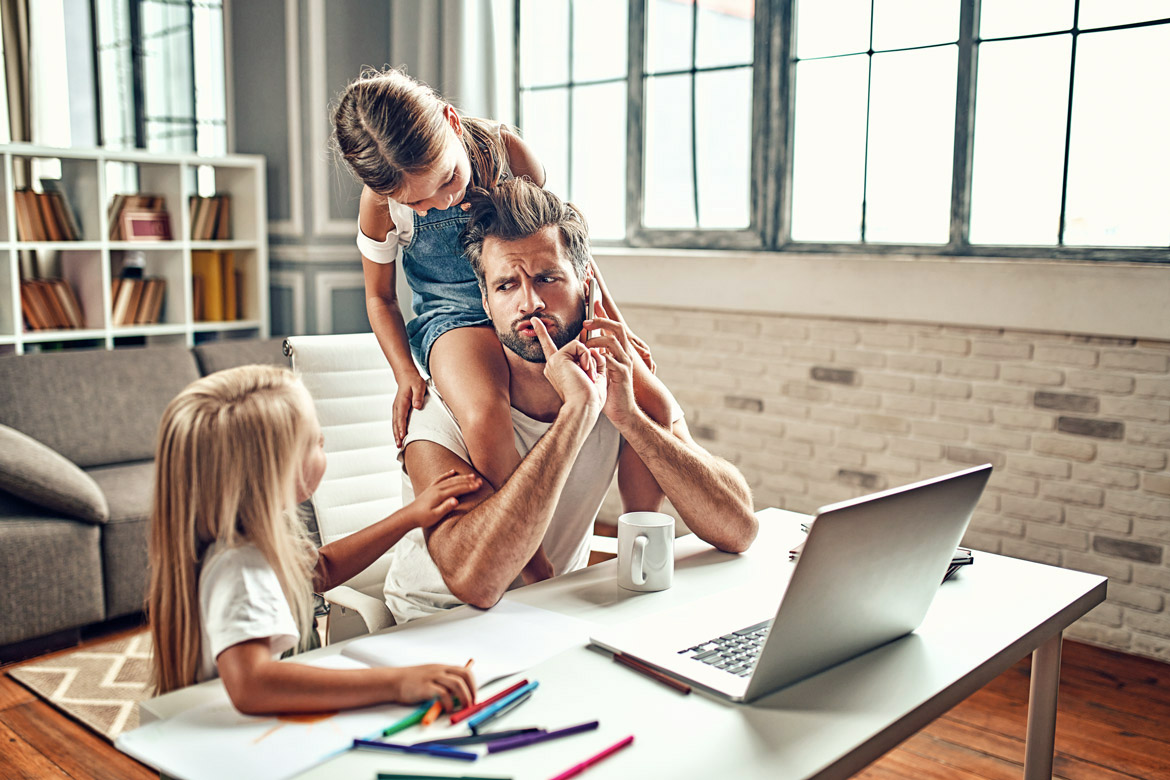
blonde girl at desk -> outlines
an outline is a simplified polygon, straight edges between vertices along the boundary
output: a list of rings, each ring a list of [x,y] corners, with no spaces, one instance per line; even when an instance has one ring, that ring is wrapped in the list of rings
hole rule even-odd
[[[478,489],[481,479],[448,472],[394,514],[345,538],[314,550],[295,509],[317,489],[325,470],[323,437],[309,393],[291,371],[273,366],[246,366],[213,373],[189,385],[168,405],[161,422],[155,462],[155,485],[149,542],[150,574],[148,605],[154,652],[153,680],[156,695],[220,676],[234,706],[244,714],[306,713],[352,708],[387,702],[409,704],[437,698],[447,710],[474,701],[475,686],[469,670],[446,665],[340,670],[277,662],[285,651],[316,644],[311,612],[312,593],[327,590],[359,573],[412,529],[431,525],[456,507],[459,496]]]

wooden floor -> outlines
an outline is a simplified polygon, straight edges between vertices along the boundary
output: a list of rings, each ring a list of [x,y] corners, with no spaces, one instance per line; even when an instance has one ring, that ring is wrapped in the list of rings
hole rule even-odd
[[[1064,642],[1054,776],[1066,780],[1151,780],[1170,777],[1170,665],[1068,641]],[[857,780],[1014,780],[1022,776],[1030,662],[1025,659],[858,775]],[[4,674],[0,680],[0,780],[31,778],[73,778],[77,780],[134,780],[158,777],[155,773],[115,750],[110,744],[51,707]],[[115,638],[118,634],[91,639],[88,644]]]

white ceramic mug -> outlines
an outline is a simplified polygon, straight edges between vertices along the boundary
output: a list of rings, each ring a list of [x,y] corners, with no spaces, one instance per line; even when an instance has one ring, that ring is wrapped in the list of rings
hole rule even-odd
[[[658,512],[633,512],[620,515],[618,522],[618,585],[625,589],[637,591],[661,591],[671,587],[673,580],[674,556],[674,517]]]

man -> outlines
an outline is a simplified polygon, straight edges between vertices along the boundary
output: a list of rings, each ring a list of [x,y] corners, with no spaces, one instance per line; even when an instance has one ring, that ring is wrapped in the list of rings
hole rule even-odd
[[[658,510],[665,494],[694,534],[723,551],[742,552],[758,532],[749,489],[738,470],[695,444],[670,393],[651,375],[632,348],[628,331],[599,305],[590,320],[585,320],[585,286],[590,257],[586,223],[572,206],[526,180],[514,179],[472,197],[471,217],[462,240],[479,280],[485,309],[498,332],[509,366],[513,425],[522,462],[496,493],[486,479],[479,492],[465,496],[451,514],[430,529],[410,533],[395,549],[385,588],[386,600],[398,623],[464,602],[486,608],[496,603],[542,546],[554,575],[574,570],[587,564],[592,524],[616,470],[624,511]],[[458,425],[431,386],[424,409],[414,411],[400,458],[415,493],[449,471],[474,474]],[[642,408],[675,410],[668,426],[656,423]],[[601,332],[585,344],[578,339],[584,326]]]

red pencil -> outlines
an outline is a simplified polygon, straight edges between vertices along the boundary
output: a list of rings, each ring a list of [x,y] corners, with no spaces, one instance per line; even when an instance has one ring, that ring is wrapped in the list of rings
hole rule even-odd
[[[452,713],[450,717],[450,723],[455,724],[475,714],[486,707],[494,703],[514,691],[528,684],[528,680],[524,679],[491,697],[472,706],[464,708]]]
[[[674,689],[684,694],[689,694],[692,690],[690,686],[636,660],[620,653],[615,653],[613,657],[614,661],[618,662]]]
[[[552,778],[550,780],[566,780],[582,772],[586,769],[625,747],[632,743],[634,739],[634,735],[629,735],[615,744],[609,747],[592,757],[568,769]]]

